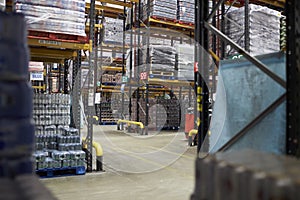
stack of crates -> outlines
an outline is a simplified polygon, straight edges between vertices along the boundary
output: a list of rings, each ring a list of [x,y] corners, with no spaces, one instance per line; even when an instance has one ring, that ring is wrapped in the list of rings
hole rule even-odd
[[[27,45],[27,34],[25,21],[23,15],[14,13],[8,14],[0,12],[0,50],[0,120],[0,177],[14,177],[25,174],[33,174],[33,169],[32,154],[34,146],[34,126],[32,122],[32,90],[27,81],[28,75],[29,53]]]

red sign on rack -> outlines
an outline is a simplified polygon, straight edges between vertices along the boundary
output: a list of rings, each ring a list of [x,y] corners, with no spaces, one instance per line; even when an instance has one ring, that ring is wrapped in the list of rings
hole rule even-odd
[[[148,73],[146,72],[141,72],[140,75],[140,80],[147,80],[148,78]]]
[[[194,65],[194,72],[198,72],[198,62],[195,62]]]

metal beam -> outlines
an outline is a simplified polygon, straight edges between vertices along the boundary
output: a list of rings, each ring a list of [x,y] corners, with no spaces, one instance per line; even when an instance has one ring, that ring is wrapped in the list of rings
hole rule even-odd
[[[99,12],[105,11],[103,12],[109,12],[117,14],[121,14],[123,13],[123,9],[116,8],[108,6],[99,5],[95,5],[95,9]],[[89,10],[91,6],[91,4],[90,3],[86,3],[86,9]]]
[[[77,52],[72,50],[68,50],[54,49],[47,48],[31,47],[30,50],[30,55],[33,57],[38,58],[36,57],[45,58],[49,58],[58,59],[60,60],[69,59],[77,57]]]
[[[284,94],[280,97],[273,103],[261,113],[252,121],[247,125],[231,139],[218,150],[217,152],[221,152],[226,150],[234,144],[241,138],[250,130],[261,121],[268,115],[281,105],[286,99],[286,94]]]
[[[205,27],[211,31],[215,34],[219,36],[222,40],[227,41],[225,42],[231,45],[231,46],[246,58],[256,66],[269,76],[280,85],[285,88],[286,88],[286,82],[280,77],[271,71],[260,61],[254,57],[252,56],[237,44],[227,36],[207,22],[205,22]]]
[[[92,144],[93,142],[93,124],[94,118],[93,118],[95,110],[94,103],[95,97],[94,78],[95,74],[93,73],[94,71],[94,65],[97,63],[92,61],[97,59],[93,58],[93,54],[91,50],[90,49],[89,56],[89,72],[87,76],[88,76],[88,93],[86,97],[85,103],[85,107],[87,111],[87,119],[88,123],[87,130],[87,135],[86,139],[87,149],[89,153],[88,155],[87,153],[87,172],[92,172],[93,162],[93,155],[92,157],[93,148]],[[92,49],[95,45],[95,34],[94,27],[96,19],[95,8],[95,0],[91,0],[90,9],[89,20],[90,18],[90,28],[89,37],[92,44]],[[95,54],[94,52],[95,56],[98,56]]]
[[[285,6],[285,0],[257,0],[257,2],[264,3],[277,7],[282,8],[286,7]]]
[[[149,16],[148,21],[150,21],[152,23],[156,23],[170,26],[171,27],[177,28],[190,30],[194,30],[194,26],[192,25],[187,25],[178,23],[165,21],[157,19],[154,19],[150,17]]]
[[[113,0],[97,0],[97,2],[105,3],[114,4],[112,5],[117,5],[125,7],[132,8],[132,4],[131,3],[127,3],[126,0],[125,0],[122,2],[123,1]]]
[[[64,61],[64,59],[47,58],[37,57],[31,56],[30,59],[30,61],[42,62],[53,63],[63,63]]]
[[[28,45],[31,46],[40,46],[44,47],[59,48],[67,49],[78,50],[88,50],[89,48],[89,44],[74,43],[70,42],[64,42],[53,40],[48,40],[32,38],[29,37],[28,40]]]

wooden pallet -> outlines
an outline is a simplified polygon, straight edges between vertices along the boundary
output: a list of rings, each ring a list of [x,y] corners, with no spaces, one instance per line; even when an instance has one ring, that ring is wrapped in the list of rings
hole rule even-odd
[[[165,79],[166,80],[176,80],[177,78],[178,77],[174,76],[174,72],[158,71],[150,71],[149,78]]]
[[[117,122],[114,122],[111,121],[107,122],[100,122],[100,125],[117,125]]]
[[[162,71],[150,71],[150,76],[151,74],[155,75],[170,76],[174,76],[174,72]]]
[[[47,178],[63,176],[80,175],[84,175],[86,172],[85,166],[80,166],[76,167],[72,167],[54,168],[46,169],[36,170],[36,174],[41,177],[43,178]]]
[[[177,126],[165,126],[163,127],[158,127],[159,131],[160,129],[163,130],[178,130],[181,128]]]
[[[157,20],[159,20],[169,22],[176,23],[177,21],[177,19],[173,19],[159,16],[151,16],[150,18]]]
[[[71,35],[67,34],[55,33],[49,32],[35,31],[29,30],[28,34],[28,38],[38,39],[51,40],[65,42],[77,43],[81,43],[83,44],[88,42],[88,38],[84,36]]]
[[[194,26],[194,23],[184,21],[180,20],[179,19],[178,23],[183,25]]]

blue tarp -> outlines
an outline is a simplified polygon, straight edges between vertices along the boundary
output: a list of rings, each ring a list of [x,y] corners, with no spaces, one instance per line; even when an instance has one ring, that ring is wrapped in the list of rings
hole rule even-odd
[[[258,68],[244,58],[239,59],[222,61],[219,70],[219,79],[217,87],[217,92],[210,129],[212,135],[204,141],[209,144],[209,152],[214,153],[234,136],[242,129],[262,112],[282,95],[285,93],[285,89],[283,88]],[[286,103],[284,103],[266,117],[247,133],[237,142],[228,150],[253,149],[280,154],[285,152],[286,118]],[[282,53],[274,53],[256,57],[262,62],[273,72],[285,80],[286,78],[285,55]]]

